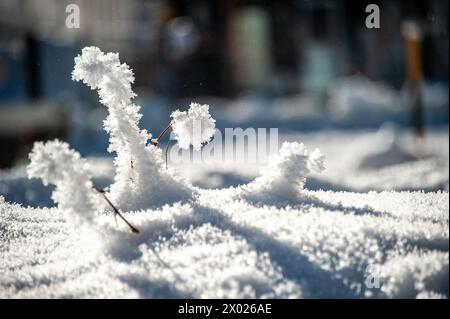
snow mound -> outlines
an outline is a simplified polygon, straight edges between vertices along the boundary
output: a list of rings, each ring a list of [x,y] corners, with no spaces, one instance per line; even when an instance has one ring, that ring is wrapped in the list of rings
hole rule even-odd
[[[254,181],[242,187],[242,197],[253,202],[280,204],[293,203],[300,200],[300,193],[304,186],[306,176],[311,172],[321,172],[324,168],[324,157],[317,148],[314,152],[309,153],[304,145],[296,142],[284,142],[278,154],[273,156],[269,164]]]
[[[172,120],[171,124],[175,138],[178,142],[179,147],[183,149],[188,149],[191,144],[195,150],[200,150],[202,143],[206,143],[210,141],[215,132],[215,120],[211,118],[209,111],[209,105],[201,105],[197,103],[191,103],[188,112],[176,110],[171,114]]]
[[[132,72],[126,64],[121,64],[117,54],[105,54],[95,47],[88,47],[75,59],[74,80],[81,81],[97,91],[109,113],[103,125],[110,136],[109,151],[117,154],[114,160],[114,179],[103,199],[110,198],[128,220],[140,230],[138,236],[122,224],[116,224],[111,215],[105,214],[99,200],[102,196],[93,192],[93,168],[65,143],[57,141],[36,144],[30,156],[31,162],[27,170],[30,177],[40,177],[44,183],[56,184],[53,196],[58,208],[33,208],[7,202],[0,195],[0,298],[336,298],[448,298],[449,192],[376,192],[362,193],[315,191],[305,188],[305,177],[324,170],[324,156],[317,150],[309,152],[304,145],[296,142],[285,143],[257,178],[245,185],[223,189],[207,190],[192,186],[164,167],[161,152],[147,131],[139,128],[140,108],[131,101],[135,95],[130,86],[134,80]],[[210,139],[215,125],[206,105],[191,104],[189,112],[175,112],[171,125],[180,146],[197,148]],[[73,215],[96,227],[74,227]],[[206,130],[195,136],[193,122],[199,120]]]
[[[198,190],[178,177],[162,165],[161,152],[157,147],[162,137],[168,129],[172,129],[180,147],[187,148],[192,145],[195,151],[211,139],[215,131],[215,122],[209,112],[209,106],[191,103],[188,112],[174,111],[171,116],[173,120],[155,141],[146,130],[141,130],[138,125],[141,115],[138,107],[130,101],[135,95],[131,88],[134,79],[133,74],[128,65],[120,63],[118,54],[110,53],[105,54],[97,47],[86,47],[75,59],[75,65],[72,76],[75,81],[82,81],[93,90],[97,89],[101,101],[107,108],[109,113],[104,123],[105,129],[110,134],[110,144],[108,150],[117,154],[114,163],[116,168],[114,182],[109,188],[108,193],[93,185],[84,160],[80,159],[79,153],[70,149],[68,144],[56,140],[45,144],[36,143],[30,156],[31,162],[28,166],[29,178],[36,177],[43,179],[44,186],[50,183],[57,185],[52,197],[62,210],[69,210],[73,215],[90,216],[89,223],[94,213],[102,211],[100,196],[106,201],[114,212],[115,217],[119,216],[131,229],[134,233],[140,233],[120,213],[116,206],[123,211],[134,211],[160,207],[165,204],[179,202],[192,202],[196,200]],[[270,202],[279,205],[300,200],[300,192],[303,188],[306,176],[313,171],[319,172],[324,169],[324,158],[318,149],[310,154],[302,143],[284,143],[279,153],[273,157],[269,165],[256,180],[240,189],[241,197],[251,201],[262,202]]]
[[[378,169],[394,165],[417,161],[417,160],[427,158],[425,156],[416,151],[415,153],[402,147],[403,141],[402,142],[395,126],[387,124],[381,127],[376,134],[375,141],[371,150],[364,157],[360,159],[358,167],[360,169],[369,170]]]
[[[95,212],[103,207],[100,198],[93,191],[92,186],[91,177],[86,167],[86,161],[81,158],[79,153],[70,149],[68,144],[57,140],[45,143],[39,142],[35,143],[32,152],[28,155],[31,161],[27,168],[28,178],[41,178],[44,185],[52,184],[56,185],[56,189],[52,192],[52,198],[61,210],[71,215],[76,224],[91,224],[95,215]]]
[[[430,298],[435,299],[448,298],[449,264],[449,258],[448,254],[433,251],[431,252],[417,252],[391,258],[390,260],[379,269],[380,275],[384,283],[381,289],[382,292],[388,296],[406,298],[417,298],[421,299]]]
[[[387,114],[394,115],[406,109],[399,93],[392,88],[380,82],[374,82],[364,77],[358,76],[352,76],[339,79],[334,85],[330,87],[328,91],[329,99],[328,107],[331,115],[334,119],[349,123],[365,121],[369,122],[375,119],[385,119]]]

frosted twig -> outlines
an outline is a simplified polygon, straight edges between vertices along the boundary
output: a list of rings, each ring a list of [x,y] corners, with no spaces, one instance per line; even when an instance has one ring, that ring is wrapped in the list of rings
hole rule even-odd
[[[209,104],[201,105],[197,103],[191,103],[188,110],[186,111],[175,110],[171,115],[172,119],[171,124],[173,132],[174,138],[181,149],[188,149],[192,144],[193,150],[200,150],[203,144],[208,143],[211,139],[215,132],[215,121],[211,116],[209,112]]]

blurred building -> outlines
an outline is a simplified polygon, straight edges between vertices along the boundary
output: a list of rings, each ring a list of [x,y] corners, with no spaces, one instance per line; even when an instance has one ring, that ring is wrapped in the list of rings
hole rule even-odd
[[[402,86],[404,79],[404,53],[400,30],[403,20],[414,19],[422,26],[425,35],[423,43],[425,75],[431,77],[448,78],[448,2],[440,0],[425,1],[377,1],[381,9],[381,29],[369,29],[365,27],[366,3],[347,0],[235,1],[172,0],[166,1],[74,0],[70,1],[48,0],[3,0],[0,4],[0,98],[4,99],[36,94],[53,94],[68,87],[71,79],[66,76],[73,56],[84,45],[96,45],[107,51],[117,51],[133,66],[137,77],[137,85],[166,94],[180,96],[215,95],[230,96],[244,92],[269,92],[276,95],[306,91],[321,92],[338,76],[361,73],[372,79],[386,81],[397,87]],[[79,5],[81,25],[79,29],[65,28],[66,6],[72,3]],[[27,90],[24,82],[33,81],[32,72],[39,73],[34,90]],[[59,71],[67,66],[67,73]]]
[[[162,96],[169,99],[188,97],[211,96],[234,98],[241,96],[261,96],[267,98],[302,94],[316,96],[323,102],[330,86],[343,76],[360,75],[375,81],[381,81],[399,90],[404,84],[406,77],[404,43],[401,33],[402,22],[409,20],[415,21],[423,31],[422,49],[424,78],[428,81],[448,84],[448,21],[449,3],[445,0],[382,0],[369,2],[345,0],[297,0],[277,1],[255,0],[231,0],[225,1],[189,0],[1,0],[0,5],[0,109],[33,102],[28,105],[72,104],[81,99],[94,106],[99,104],[71,81],[73,59],[85,45],[95,45],[106,51],[119,52],[122,60],[127,62],[133,68],[136,78],[135,88],[141,95]],[[369,3],[377,3],[381,11],[381,29],[367,29],[365,7]],[[66,28],[66,6],[75,3],[80,9],[80,28]]]

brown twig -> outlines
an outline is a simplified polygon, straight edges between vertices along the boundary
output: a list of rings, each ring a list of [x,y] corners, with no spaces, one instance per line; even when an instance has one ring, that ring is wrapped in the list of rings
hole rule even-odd
[[[152,142],[153,145],[155,146],[159,145],[160,142],[163,137],[172,127],[170,123],[169,124],[159,135],[157,139]],[[169,139],[165,149],[165,165],[167,171],[168,165],[168,151],[170,146],[171,140]]]
[[[114,217],[119,216],[127,225],[131,230],[133,233],[138,234],[140,233],[138,229],[129,223],[119,211],[112,203],[108,198],[106,195],[104,190],[93,186],[93,189],[102,195],[102,196],[109,205],[113,211],[114,213]],[[117,220],[116,218],[116,222],[117,224]]]
[[[158,145],[162,138],[168,130],[172,128],[171,124],[169,124],[159,135],[156,141],[153,142],[153,145],[156,146]]]

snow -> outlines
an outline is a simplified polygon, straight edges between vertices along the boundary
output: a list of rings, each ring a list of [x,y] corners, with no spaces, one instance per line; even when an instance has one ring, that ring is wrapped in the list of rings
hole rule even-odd
[[[0,265],[0,297],[5,298],[48,297],[141,298],[167,298],[188,297],[211,298],[272,297],[281,298],[302,297],[306,298],[365,297],[448,297],[448,193],[398,192],[374,192],[363,194],[342,192],[308,191],[306,203],[279,208],[272,206],[257,206],[235,197],[235,190],[201,190],[198,203],[165,205],[159,209],[127,213],[127,217],[142,231],[137,237],[120,224],[117,230],[111,215],[99,216],[104,227],[101,232],[73,228],[62,212],[54,208],[25,208],[19,205],[0,202],[0,213],[2,261]],[[365,271],[368,264],[380,265],[381,289],[369,289],[364,285]]]
[[[330,98],[329,107],[333,118],[344,121],[357,120],[360,118],[371,118],[379,116],[383,116],[387,113],[396,114],[406,107],[402,103],[401,96],[394,89],[389,87],[382,83],[373,82],[366,78],[357,76],[339,79],[328,91]]]
[[[133,73],[126,63],[121,64],[117,53],[103,53],[98,47],[85,47],[80,55],[75,58],[75,65],[72,75],[73,80],[81,81],[94,90],[98,90],[101,103],[107,107],[109,113],[104,123],[104,128],[110,137],[108,151],[116,153],[114,161],[115,169],[114,183],[110,186],[109,195],[113,202],[125,210],[132,210],[159,206],[163,204],[174,202],[188,198],[191,192],[188,185],[171,171],[164,168],[160,149],[151,144],[147,144],[152,135],[145,130],[139,128],[139,121],[142,116],[140,112],[140,107],[132,103],[132,98],[136,95],[130,86],[134,81]]]
[[[151,142],[151,134],[140,127],[140,107],[132,102],[135,95],[131,88],[134,78],[128,66],[119,62],[118,54],[101,52],[97,47],[87,47],[75,59],[74,80],[81,81],[97,91],[108,112],[104,127],[109,135],[109,150],[115,158],[83,158],[66,143],[57,141],[36,144],[27,167],[19,166],[0,174],[0,298],[448,298],[449,238],[448,147],[448,129],[427,132],[426,139],[420,142],[411,138],[410,131],[390,126],[382,127],[378,132],[325,130],[307,134],[295,132],[282,133],[282,148],[273,150],[268,162],[253,164],[239,162],[225,163],[169,163],[169,169],[165,168],[161,149]],[[176,111],[171,124],[181,148],[191,144],[195,150],[212,137],[215,126],[208,106],[192,103],[188,112]],[[105,194],[140,232],[134,235],[123,223],[117,223],[99,194],[92,191],[92,185],[105,189]],[[193,120],[200,120],[205,130],[199,137],[194,134]],[[372,92],[368,83],[360,90],[380,94],[388,90],[382,87]],[[81,217],[90,227],[82,227],[74,217]],[[29,177],[40,177],[43,183],[25,178],[28,171]],[[374,97],[375,103],[390,103]],[[50,192],[57,206],[50,201]]]
[[[98,195],[93,192],[93,186],[89,172],[86,167],[86,161],[80,157],[79,153],[70,149],[68,144],[57,140],[44,143],[40,142],[35,143],[33,148],[29,156],[30,162],[27,168],[28,178],[41,178],[45,186],[53,183],[56,187],[52,194],[52,198],[61,210],[71,214],[75,224],[91,224],[97,210],[102,209],[102,202]]]
[[[202,143],[208,143],[214,135],[215,129],[215,120],[211,118],[209,111],[209,105],[201,105],[197,103],[191,103],[187,112],[177,110],[171,113],[171,118],[172,116],[171,126],[173,130],[174,136],[178,144],[181,149],[188,149],[191,144],[195,150],[200,150],[202,146]]]
[[[378,131],[364,130],[323,130],[309,133],[293,132],[279,135],[279,141],[302,142],[311,150],[318,148],[326,158],[326,169],[321,173],[313,173],[305,180],[305,188],[313,190],[321,189],[339,191],[364,192],[375,190],[417,191],[422,190],[428,191],[449,190],[449,170],[448,127],[427,131],[425,139],[419,143],[413,139],[411,130],[397,128],[387,125]],[[169,164],[177,168],[178,172],[195,185],[205,188],[220,188],[245,184],[256,178],[267,163],[262,161],[254,164],[240,162],[232,163],[195,163]]]
[[[261,175],[252,182],[242,187],[243,193],[241,196],[250,201],[261,203],[261,202],[278,205],[284,203],[295,202],[299,200],[301,195],[300,190],[303,189],[306,176],[313,171],[319,172],[325,169],[324,164],[325,159],[318,149],[315,150],[310,154],[305,146],[296,142],[284,142],[278,154],[274,155],[269,164],[261,173]]]
[[[290,203],[280,205],[276,198],[262,202],[247,200],[243,194],[245,187],[214,189],[197,189],[195,201],[165,205],[156,209],[146,209],[123,214],[141,231],[137,237],[121,224],[117,228],[111,215],[102,214],[96,218],[97,230],[73,227],[73,223],[63,210],[55,208],[26,208],[21,205],[0,201],[0,219],[2,260],[0,264],[0,297],[7,298],[88,298],[267,298],[448,298],[449,191],[426,192],[416,191],[353,192],[309,190],[306,183],[299,198],[290,198]],[[87,167],[95,181],[96,172],[93,168],[98,167],[97,175],[101,178],[114,171],[105,160],[89,159]],[[368,265],[376,265],[381,288],[366,288]],[[336,147],[328,135],[330,146],[324,149],[329,155],[331,146]],[[326,166],[334,165],[329,159]]]

